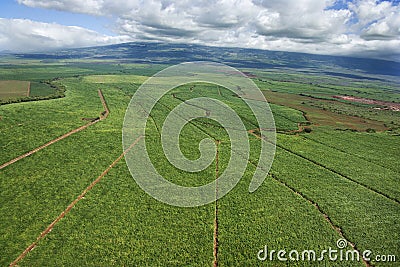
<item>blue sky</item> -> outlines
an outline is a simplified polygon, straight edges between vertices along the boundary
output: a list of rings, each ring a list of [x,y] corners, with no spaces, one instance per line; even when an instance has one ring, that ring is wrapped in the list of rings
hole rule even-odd
[[[110,35],[115,35],[112,29],[113,19],[110,17],[86,15],[87,14],[81,14],[42,8],[36,8],[30,7],[20,4],[13,0],[1,0],[0,18],[17,19],[27,19],[44,22],[51,23],[58,23],[63,25],[72,26],[78,26],[99,32],[100,33]]]
[[[133,41],[157,41],[200,44],[216,46],[229,46],[334,55],[346,55],[400,60],[400,28],[400,0],[387,1],[379,0],[281,0],[277,1],[265,0],[206,0],[207,4],[199,0],[188,1],[154,0],[150,1],[134,0],[3,0],[0,11],[0,50],[8,50],[24,52],[44,51],[58,49],[112,44]]]

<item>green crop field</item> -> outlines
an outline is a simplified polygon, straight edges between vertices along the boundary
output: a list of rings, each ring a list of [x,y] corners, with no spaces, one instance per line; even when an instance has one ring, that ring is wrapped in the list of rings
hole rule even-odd
[[[210,97],[222,101],[236,112],[249,132],[250,156],[243,177],[234,189],[215,203],[193,208],[174,207],[158,201],[143,191],[131,176],[124,159],[117,162],[44,236],[40,235],[74,200],[122,154],[122,127],[126,109],[132,97],[144,80],[164,67],[159,65],[102,63],[72,60],[68,64],[58,63],[53,65],[34,61],[27,65],[11,64],[0,70],[6,79],[19,79],[13,85],[20,88],[32,81],[32,93],[38,96],[52,94],[51,80],[66,89],[63,98],[0,105],[0,166],[60,136],[88,123],[85,118],[98,118],[104,109],[97,91],[101,89],[110,112],[108,116],[73,134],[9,165],[0,169],[0,266],[11,265],[34,241],[36,245],[18,260],[17,266],[212,266],[216,258],[220,266],[366,266],[362,261],[336,262],[325,258],[321,261],[276,261],[276,251],[337,249],[337,240],[345,239],[349,242],[346,249],[352,249],[351,244],[359,251],[371,250],[374,255],[396,255],[397,262],[378,262],[372,257],[371,264],[375,266],[397,266],[400,255],[400,170],[398,166],[400,159],[400,113],[385,111],[379,112],[372,107],[342,102],[328,98],[332,94],[352,94],[357,87],[360,95],[385,100],[389,98],[379,88],[379,82],[369,81],[360,86],[352,79],[326,79],[324,86],[309,85],[309,81],[321,81],[322,77],[305,74],[284,74],[254,69],[245,69],[258,76],[254,80],[270,103],[277,131],[277,144],[275,157],[270,173],[265,172],[265,181],[257,191],[249,194],[248,187],[255,170],[263,140],[257,131],[258,123],[246,103],[226,89],[213,84],[199,83],[179,86],[161,98],[150,113],[145,136],[147,150],[156,169],[170,181],[183,186],[198,186],[211,182],[227,168],[232,153],[228,133],[221,125],[208,119],[195,119],[186,124],[179,139],[181,152],[189,159],[200,158],[198,143],[205,138],[212,138],[218,146],[218,157],[205,169],[196,173],[185,172],[172,165],[164,154],[160,134],[164,121],[173,108],[193,98]],[[266,246],[275,252],[275,260],[260,261],[256,254]],[[0,95],[4,87],[10,81],[0,81]],[[215,251],[215,232],[217,226],[217,255]],[[398,89],[390,83],[385,90]]]
[[[2,80],[4,81],[0,81],[0,99],[11,99],[21,97],[29,96],[30,84],[31,83],[26,81],[6,80]]]

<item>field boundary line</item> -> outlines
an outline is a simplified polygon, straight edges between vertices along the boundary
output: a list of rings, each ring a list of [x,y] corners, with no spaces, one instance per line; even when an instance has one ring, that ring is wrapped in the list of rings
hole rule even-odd
[[[398,204],[400,204],[400,201],[395,198],[394,198],[367,185],[339,172],[316,161],[312,159],[310,159],[289,149],[284,147],[284,146],[276,144],[276,146],[284,150],[289,153],[301,158],[314,164],[320,167],[337,175],[343,179],[350,181],[366,189],[371,192],[372,192]],[[262,140],[266,142],[268,142],[265,138],[261,137],[255,133],[251,130],[248,132],[257,138]]]
[[[289,185],[285,182],[277,177],[274,173],[269,176],[271,177],[276,181],[290,190],[295,194],[302,198],[309,203],[315,207],[315,208],[323,217],[329,224],[334,231],[338,233],[340,237],[346,240],[351,247],[359,253],[359,255],[363,255],[362,254],[356,246],[355,243],[351,242],[345,235],[342,230],[339,226],[335,225],[328,215],[321,209],[317,202],[313,201],[313,200]],[[362,256],[362,259],[364,263],[367,267],[371,267],[370,261],[366,261]]]
[[[12,160],[1,165],[0,166],[0,170],[18,161],[35,153],[61,140],[66,138],[75,133],[83,130],[93,124],[97,122],[98,120],[91,122],[73,130],[46,143],[24,154],[13,159]]]
[[[188,120],[179,115],[177,115],[184,119],[188,123],[192,125],[204,133],[212,138],[212,139],[217,140],[217,138],[195,123],[191,120]],[[170,107],[163,103],[159,102],[158,102],[159,104],[167,109],[171,112],[173,110]],[[158,100],[149,95],[145,95],[152,99],[158,101]],[[182,101],[181,99],[180,101]]]
[[[303,138],[319,144],[326,146],[331,148],[342,152],[352,156],[358,157],[358,158],[366,161],[371,162],[370,159],[366,158],[361,156],[341,149],[333,146],[331,145],[315,139],[311,137],[310,139],[310,135],[302,135]],[[382,167],[390,170],[397,173],[400,173],[400,171],[398,170],[396,170],[391,167],[385,166],[374,162],[372,163]],[[345,140],[343,138],[336,136],[334,137],[337,139]],[[322,131],[324,135],[325,134],[329,134],[328,132]],[[369,145],[368,147],[370,147]]]
[[[139,103],[138,104],[141,108],[144,114],[145,112],[146,116],[150,118],[154,124],[156,128],[158,135],[161,136],[161,133],[159,127],[156,122],[153,116],[154,115],[152,115],[146,111],[144,107]]]
[[[341,177],[358,185],[374,193],[394,202],[397,204],[400,204],[400,201],[395,198],[388,195],[370,186],[356,180],[335,170],[320,163],[314,160],[308,158],[289,149],[277,144],[276,146],[277,146],[282,149],[303,159],[308,161],[329,171]]]
[[[40,240],[44,238],[47,234],[51,232],[55,225],[63,218],[64,218],[67,213],[101,180],[120,160],[144,137],[141,135],[115,160],[103,172],[72,202],[68,205],[66,209],[42,232],[33,243],[26,248],[9,266],[12,267],[16,266],[18,262],[22,260],[31,250],[35,248]]]
[[[381,164],[375,162],[371,162],[370,159],[362,157],[362,156],[343,150],[334,146],[327,144],[323,142],[310,137],[305,135],[301,135],[301,137],[312,142],[325,146],[330,148],[341,152],[346,154],[350,156],[353,156],[365,161],[389,170],[391,171],[399,174],[399,170],[395,170],[390,167],[381,165]]]
[[[11,160],[1,165],[0,166],[0,170],[14,163],[35,153],[55,143],[68,137],[73,134],[81,131],[107,117],[109,113],[109,110],[106,103],[103,95],[100,89],[98,91],[103,107],[106,110],[101,113],[101,117],[100,117],[93,121],[79,127],[71,131],[52,140],[30,151]]]
[[[310,204],[314,206],[314,207],[335,232],[337,232],[341,238],[345,239],[351,247],[355,250],[361,255],[361,254],[356,245],[348,239],[339,226],[335,225],[326,212],[324,212],[322,208],[318,205],[319,204],[304,194],[298,191],[293,187],[284,181],[278,178],[275,174],[271,173],[255,163],[250,160],[247,161],[256,168],[258,168],[265,172],[267,176],[271,177],[274,180],[281,185],[287,188],[293,193],[301,198]],[[366,267],[370,267],[372,266],[370,262],[365,260],[362,258],[363,261],[366,266]],[[237,153],[240,155],[240,153],[236,152]]]
[[[104,109],[105,110],[101,113],[100,120],[107,118],[110,112],[106,101],[102,92],[99,88],[98,90],[98,94],[99,96]]]
[[[29,97],[30,95],[31,86],[31,82],[28,82],[27,95],[25,96]]]

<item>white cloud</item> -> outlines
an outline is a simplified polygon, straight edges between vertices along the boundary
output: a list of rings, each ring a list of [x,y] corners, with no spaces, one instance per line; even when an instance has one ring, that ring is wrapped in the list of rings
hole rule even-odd
[[[354,11],[361,23],[367,23],[371,21],[383,18],[384,16],[394,8],[391,4],[391,3],[387,1],[381,2],[380,3],[374,0],[358,0],[354,3],[349,3],[349,8]]]
[[[15,51],[40,51],[59,48],[64,48],[81,47],[117,43],[130,40],[128,36],[121,36],[115,37],[102,35],[94,31],[74,26],[66,26],[53,23],[45,23],[33,21],[25,19],[6,19],[0,18],[0,48]]]
[[[381,40],[388,39],[392,40],[399,39],[400,33],[399,24],[400,26],[400,5],[394,5],[387,1],[380,2],[373,0],[367,0],[361,1],[359,0],[354,3],[349,3],[349,9],[353,11],[354,17],[359,21],[353,25],[353,29],[360,31],[360,36],[367,40]]]
[[[377,57],[382,55],[386,57],[399,54],[397,47],[400,47],[400,35],[399,28],[400,22],[399,5],[392,2],[371,0],[356,0],[348,2],[341,0],[281,0],[277,1],[265,0],[211,0],[199,1],[183,0],[179,1],[165,0],[91,0],[87,1],[75,0],[16,0],[20,3],[32,7],[38,7],[115,18],[116,35],[130,36],[134,40],[154,40],[246,47],[326,54],[336,54],[365,55]],[[341,4],[341,9],[332,9],[333,4]],[[99,37],[98,42],[107,37]]]
[[[400,16],[399,12],[392,12],[383,18],[373,23],[362,32],[361,36],[365,38],[366,39],[399,39],[400,33]]]
[[[72,12],[89,14],[94,15],[104,15],[102,12],[106,6],[104,4],[105,1],[97,0],[88,0],[84,1],[80,0],[62,0],[58,1],[46,0],[17,0],[18,3],[26,5],[26,6],[44,8],[49,9],[53,9],[61,11],[65,11]]]
[[[288,14],[285,12],[279,12],[275,11],[271,12],[267,10],[260,13],[257,22],[257,32],[262,35],[271,36],[292,38],[305,39],[312,39],[316,41],[320,41],[325,40],[336,34],[340,34],[344,31],[346,23],[350,17],[350,12],[347,10],[321,10],[306,14],[308,16]]]

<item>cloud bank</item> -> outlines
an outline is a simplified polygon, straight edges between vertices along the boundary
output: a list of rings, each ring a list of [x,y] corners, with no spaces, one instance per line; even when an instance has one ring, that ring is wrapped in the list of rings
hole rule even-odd
[[[375,57],[400,60],[400,32],[400,7],[398,2],[392,1],[360,0],[347,1],[339,0],[282,0],[278,1],[262,0],[217,0],[195,1],[184,0],[180,1],[102,0],[90,0],[86,1],[76,0],[18,0],[19,3],[31,7],[36,7],[112,18],[115,23],[114,28],[115,36],[107,36],[82,28],[43,23],[26,20],[0,20],[0,47],[11,45],[24,50],[24,43],[32,44],[32,49],[44,47],[73,47],[115,43],[125,41],[140,41],[144,40],[202,44],[220,46],[231,46],[310,53]]]
[[[96,32],[81,27],[71,26],[66,26],[54,23],[45,23],[33,21],[25,19],[4,19],[0,18],[0,48],[7,49],[18,52],[20,51],[27,52],[52,50],[62,48],[67,48],[84,47],[96,45],[103,45],[123,42],[131,39],[126,36],[110,36],[102,35]]]

